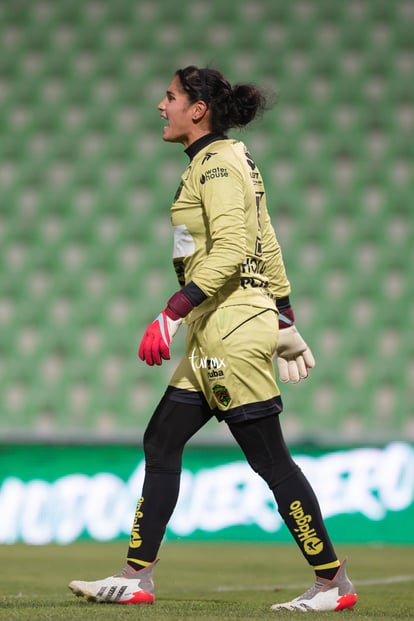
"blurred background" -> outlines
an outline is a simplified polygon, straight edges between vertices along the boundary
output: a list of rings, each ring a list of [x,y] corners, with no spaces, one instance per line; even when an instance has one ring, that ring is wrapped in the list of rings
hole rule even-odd
[[[162,122],[156,107],[176,69],[191,64],[220,68],[231,82],[247,81],[275,91],[278,104],[248,129],[230,134],[246,142],[264,176],[269,207],[293,288],[292,299],[299,328],[312,347],[318,364],[310,380],[300,385],[283,387],[285,432],[289,442],[329,444],[379,443],[400,439],[414,441],[414,280],[413,141],[414,119],[414,1],[234,0],[69,0],[1,0],[0,9],[0,435],[3,442],[36,441],[139,443],[147,421],[183,351],[183,333],[173,342],[174,359],[160,368],[148,368],[135,357],[142,332],[177,288],[171,263],[172,239],[168,210],[187,160],[181,146],[162,143]],[[198,442],[227,443],[226,426],[214,423],[201,432]]]

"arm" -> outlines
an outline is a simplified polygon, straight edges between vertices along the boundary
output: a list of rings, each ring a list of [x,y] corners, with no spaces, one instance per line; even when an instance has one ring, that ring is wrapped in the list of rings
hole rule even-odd
[[[264,206],[261,216],[262,242],[263,256],[266,262],[267,272],[269,280],[269,292],[276,301],[287,296],[291,293],[291,288],[290,283],[287,277],[281,248],[278,241],[267,210],[266,206]]]
[[[150,365],[162,363],[162,359],[170,359],[169,346],[184,317],[196,306],[202,303],[206,298],[215,294],[234,274],[238,272],[246,254],[246,243],[244,193],[244,177],[237,167],[224,162],[220,170],[225,170],[226,174],[217,179],[206,180],[200,183],[201,200],[203,208],[205,229],[206,256],[192,275],[192,280],[168,300],[166,307],[148,327],[140,344],[139,357]],[[215,162],[216,167],[221,162]]]
[[[309,369],[315,367],[315,360],[310,349],[296,329],[294,313],[289,296],[291,289],[287,277],[280,246],[278,242],[267,211],[265,210],[262,227],[263,255],[268,266],[269,282],[269,291],[275,298],[279,316],[279,333],[276,351],[276,359],[280,381],[296,383],[308,376]]]
[[[192,275],[192,282],[204,292],[206,298],[214,295],[239,269],[246,256],[246,222],[244,188],[245,178],[237,166],[217,158],[214,165],[226,171],[226,176],[217,179],[210,180],[200,184],[200,192],[205,220],[206,234],[206,246],[207,256]]]

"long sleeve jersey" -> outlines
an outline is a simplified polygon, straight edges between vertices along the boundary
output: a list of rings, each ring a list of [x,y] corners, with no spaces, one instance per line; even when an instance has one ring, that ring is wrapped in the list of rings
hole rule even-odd
[[[290,285],[286,275],[281,250],[271,223],[266,204],[266,194],[261,174],[243,142],[225,137],[208,135],[193,143],[186,151],[190,158],[190,162],[183,174],[171,210],[171,217],[174,233],[173,263],[181,287],[193,282],[204,293],[205,299],[191,311],[186,321],[190,321],[219,307],[243,304],[261,308],[275,308],[276,299],[290,295]]]

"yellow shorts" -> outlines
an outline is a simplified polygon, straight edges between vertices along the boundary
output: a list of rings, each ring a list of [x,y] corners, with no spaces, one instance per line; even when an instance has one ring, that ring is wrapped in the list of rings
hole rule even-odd
[[[169,383],[173,387],[194,392],[202,392],[212,410],[218,409],[216,415],[219,420],[230,420],[234,422],[279,413],[282,409],[280,394],[276,381],[273,361],[278,335],[278,316],[276,310],[244,306],[220,307],[214,312],[202,316],[189,324],[186,341],[186,354],[178,366]]]

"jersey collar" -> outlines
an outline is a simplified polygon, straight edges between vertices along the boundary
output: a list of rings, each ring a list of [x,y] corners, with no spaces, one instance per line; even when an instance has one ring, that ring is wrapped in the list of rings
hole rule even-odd
[[[195,155],[199,152],[205,147],[209,144],[215,141],[220,140],[227,139],[227,136],[213,133],[210,133],[205,135],[198,139],[194,142],[186,149],[185,148],[185,152],[189,157],[191,162]]]

